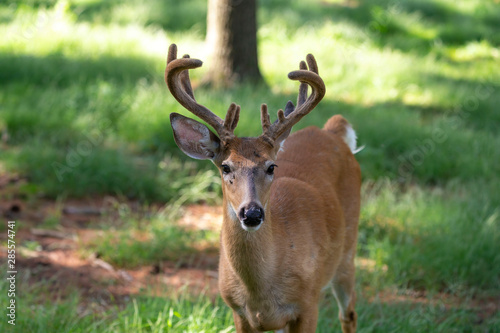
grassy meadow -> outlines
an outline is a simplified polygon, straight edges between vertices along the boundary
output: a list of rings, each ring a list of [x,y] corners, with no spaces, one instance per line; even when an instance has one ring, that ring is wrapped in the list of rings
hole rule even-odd
[[[298,85],[286,77],[309,52],[315,55],[328,92],[317,108],[295,127],[322,126],[329,117],[339,112],[353,124],[363,149],[357,156],[363,176],[357,279],[359,332],[500,332],[500,66],[500,3],[496,0],[260,0],[258,16],[259,65],[268,86],[257,87],[243,84],[230,90],[194,89],[197,100],[222,116],[233,101],[243,107],[236,135],[253,136],[260,135],[259,104],[267,103],[272,115],[297,95]],[[148,217],[136,217],[123,206],[121,218],[100,226],[102,232],[84,251],[98,251],[103,259],[119,267],[134,267],[166,260],[178,260],[180,253],[192,253],[201,241],[216,245],[218,236],[210,232],[186,232],[173,223],[187,203],[221,204],[221,193],[217,171],[209,162],[196,162],[185,157],[175,145],[169,122],[170,111],[190,115],[171,96],[162,78],[168,45],[176,42],[180,52],[205,61],[206,1],[140,0],[14,0],[0,3],[0,173],[18,173],[28,180],[12,196],[31,202],[41,199],[60,200],[108,196],[137,201],[142,205],[165,204],[164,208]],[[82,312],[78,293],[55,302],[46,301],[43,280],[36,286],[28,285],[21,276],[17,332],[233,332],[231,313],[221,300],[185,292],[161,299],[147,294],[132,299],[125,307],[111,307],[102,312]],[[340,331],[335,303],[329,294],[321,307],[318,332]],[[202,68],[191,72],[193,83],[200,82],[210,63],[206,62]],[[497,308],[484,314],[479,304],[495,303]],[[12,329],[2,318],[0,330]],[[420,295],[418,302],[408,302],[410,295]],[[2,293],[8,283],[2,279]],[[133,237],[139,233],[147,239]]]

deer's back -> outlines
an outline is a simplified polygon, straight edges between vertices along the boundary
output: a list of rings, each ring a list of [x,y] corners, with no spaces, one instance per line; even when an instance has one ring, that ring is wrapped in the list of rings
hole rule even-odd
[[[323,287],[333,275],[339,263],[339,254],[344,252],[356,237],[359,214],[360,188],[360,172],[359,165],[350,150],[341,137],[315,127],[309,127],[294,134],[288,138],[276,162],[278,166],[271,196],[271,203],[273,218],[277,218],[282,222],[276,224],[277,232],[282,234],[287,243],[282,246],[290,248],[286,252],[288,257],[282,259],[283,264],[298,268],[302,277],[307,276],[302,273],[307,270],[312,275],[323,277],[317,283]],[[304,262],[292,266],[290,262],[296,260],[293,251],[310,254],[301,258]],[[328,251],[329,255],[321,256],[319,251]],[[324,244],[330,244],[325,249]],[[316,259],[323,258],[321,262]],[[305,280],[313,281],[313,278]]]

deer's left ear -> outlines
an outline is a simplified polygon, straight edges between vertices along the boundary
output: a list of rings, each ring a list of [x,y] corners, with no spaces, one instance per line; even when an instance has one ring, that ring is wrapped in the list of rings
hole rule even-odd
[[[213,133],[206,126],[199,122],[176,113],[171,113],[170,119],[175,141],[179,148],[187,155],[196,159],[214,159],[220,151],[220,139]]]

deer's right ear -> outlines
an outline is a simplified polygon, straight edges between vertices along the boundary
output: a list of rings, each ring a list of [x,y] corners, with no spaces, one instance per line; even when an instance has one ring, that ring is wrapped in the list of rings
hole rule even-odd
[[[199,122],[176,113],[171,113],[170,119],[175,141],[179,148],[187,155],[196,159],[214,159],[220,151],[220,139],[203,124]]]

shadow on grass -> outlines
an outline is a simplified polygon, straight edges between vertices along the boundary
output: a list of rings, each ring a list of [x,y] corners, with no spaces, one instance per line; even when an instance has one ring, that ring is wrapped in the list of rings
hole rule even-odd
[[[193,29],[199,30],[204,35],[206,28],[207,1],[203,0],[180,1],[172,0],[103,0],[81,1],[70,1],[67,3],[62,3],[57,0],[26,0],[22,1],[6,0],[5,16],[0,9],[0,22],[10,22],[16,11],[47,10],[51,10],[59,4],[59,8],[76,16],[77,21],[99,24],[118,24],[122,25],[137,24],[143,26],[159,26],[166,30],[177,31],[185,31]],[[3,3],[0,8],[4,6]]]
[[[44,87],[48,86],[57,87],[66,87],[76,83],[84,85],[88,84],[97,80],[108,80],[120,83],[133,82],[141,79],[152,80],[152,68],[154,68],[154,64],[153,60],[147,60],[143,58],[125,58],[109,56],[101,56],[96,59],[83,58],[79,59],[72,59],[60,54],[51,54],[44,56],[17,55],[5,53],[0,53],[0,66],[2,70],[0,73],[0,85],[5,85],[18,82]]]
[[[483,80],[462,79],[452,78],[435,74],[424,73],[414,78],[414,82],[430,91],[439,92],[439,99],[445,103],[450,105],[449,100],[455,103],[446,107],[407,105],[413,110],[418,111],[423,120],[436,120],[436,117],[451,118],[455,118],[455,120],[450,119],[450,127],[458,128],[458,126],[470,129],[479,132],[488,132],[492,134],[497,134],[500,121],[500,114],[497,110],[497,107],[500,103],[500,82],[494,82]]]
[[[73,12],[77,13],[79,21],[99,23],[113,23],[124,24],[137,23],[145,26],[152,25],[159,26],[166,30],[177,31],[186,31],[195,28],[205,35],[206,25],[207,2],[203,0],[187,1],[165,0],[140,1],[135,0],[115,1],[102,1],[81,2],[72,4],[71,9]]]
[[[382,48],[387,46],[407,52],[425,54],[430,50],[435,40],[452,45],[463,45],[473,41],[487,40],[496,45],[500,42],[500,5],[492,3],[483,3],[472,9],[460,11],[450,5],[431,0],[420,1],[414,0],[380,0],[366,1],[362,0],[323,2],[315,4],[296,1],[291,5],[286,0],[276,0],[263,3],[261,9],[266,19],[283,16],[290,30],[306,25],[321,26],[324,22],[333,21],[343,21],[353,23],[362,29],[363,33]]]

